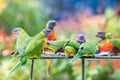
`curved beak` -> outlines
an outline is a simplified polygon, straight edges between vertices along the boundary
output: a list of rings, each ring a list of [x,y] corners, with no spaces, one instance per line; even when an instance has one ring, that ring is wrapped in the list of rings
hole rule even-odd
[[[55,23],[54,26],[55,27],[59,24]]]

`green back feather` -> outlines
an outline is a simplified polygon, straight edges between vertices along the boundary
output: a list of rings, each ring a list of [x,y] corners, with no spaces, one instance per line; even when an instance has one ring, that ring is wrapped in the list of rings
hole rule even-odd
[[[89,56],[93,56],[96,51],[97,49],[98,51],[98,41],[96,40],[86,40],[86,42],[80,45],[79,49],[77,53],[70,62],[71,63],[75,62],[74,61],[87,54]]]
[[[120,40],[118,39],[111,39],[112,43],[115,47],[120,48]]]

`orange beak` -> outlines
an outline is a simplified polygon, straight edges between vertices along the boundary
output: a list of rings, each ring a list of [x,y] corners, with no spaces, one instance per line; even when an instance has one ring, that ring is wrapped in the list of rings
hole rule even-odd
[[[55,27],[59,24],[55,23],[54,26]]]

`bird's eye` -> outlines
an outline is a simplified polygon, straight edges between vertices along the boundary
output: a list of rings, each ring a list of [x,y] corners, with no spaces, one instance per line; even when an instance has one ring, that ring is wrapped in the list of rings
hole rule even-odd
[[[81,49],[84,49],[84,47],[81,47]]]

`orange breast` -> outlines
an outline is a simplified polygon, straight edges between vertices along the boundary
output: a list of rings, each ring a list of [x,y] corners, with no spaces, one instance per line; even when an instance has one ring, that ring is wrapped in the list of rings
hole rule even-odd
[[[109,39],[107,39],[103,40],[100,44],[100,51],[103,52],[111,51],[113,48],[114,47],[112,43]]]
[[[47,36],[48,40],[56,40],[56,35],[53,29],[48,36],[48,38]]]

